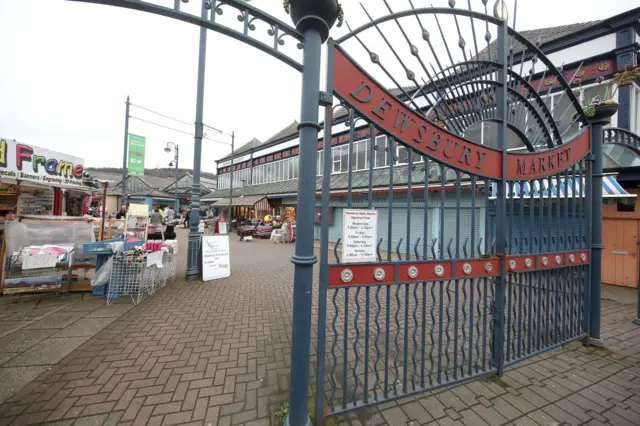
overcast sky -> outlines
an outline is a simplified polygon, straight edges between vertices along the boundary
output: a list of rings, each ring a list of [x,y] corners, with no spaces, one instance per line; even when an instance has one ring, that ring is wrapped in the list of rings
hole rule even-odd
[[[0,0],[0,136],[84,158],[86,166],[120,166],[122,162],[125,100],[129,94],[132,103],[190,123],[194,122],[199,27],[151,14],[114,7],[57,0]],[[235,130],[237,147],[256,137],[263,141],[299,117],[301,75],[285,64],[249,46],[209,31],[207,50],[204,123],[230,133]],[[621,0],[605,2],[598,0],[519,0],[516,29],[522,30],[604,19],[638,6],[637,0]],[[146,167],[167,166],[171,156],[162,150],[168,140],[180,144],[180,166],[191,168],[193,164],[193,126],[170,121],[132,106],[132,116],[179,129],[187,135],[131,119],[129,132],[147,137]],[[230,146],[205,140],[203,144],[202,170],[215,172],[215,160],[229,153]],[[367,21],[357,0],[342,0],[347,20],[353,28]],[[282,0],[255,0],[251,3],[289,23],[289,18],[282,9]],[[374,18],[386,14],[383,0],[362,0]],[[415,7],[446,6],[446,0],[414,0]],[[239,24],[228,8],[222,19],[237,29]],[[408,0],[392,0],[394,11],[408,8]],[[268,41],[265,24],[257,24],[256,34]],[[191,0],[185,10],[197,13],[200,0]],[[294,43],[288,41],[283,48],[294,55],[299,55]],[[454,25],[445,22],[445,32],[454,30],[453,47],[457,44]],[[333,37],[344,35],[347,26],[333,30]],[[211,134],[211,138],[229,142],[229,137]],[[174,0],[156,0],[155,3],[170,6]],[[481,0],[472,0],[475,9],[482,6]],[[468,2],[458,0],[459,7],[465,7]],[[508,0],[509,9],[513,11],[513,0]]]

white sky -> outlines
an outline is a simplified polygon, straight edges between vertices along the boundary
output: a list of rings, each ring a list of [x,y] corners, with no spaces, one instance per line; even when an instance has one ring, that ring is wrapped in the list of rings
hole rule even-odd
[[[133,103],[188,122],[194,122],[199,27],[151,14],[108,6],[53,0],[0,0],[0,136],[84,158],[86,166],[121,166],[124,125],[124,101],[129,94]],[[210,31],[208,35],[204,117],[204,123],[230,133],[235,130],[237,147],[256,137],[263,141],[299,117],[301,77],[298,72],[268,55],[242,43]],[[637,0],[619,0],[604,3],[600,0],[519,0],[516,28],[522,30],[603,19],[637,7]],[[146,168],[165,167],[173,157],[162,150],[169,139],[180,145],[180,167],[193,168],[193,137],[131,119],[129,132],[147,137]],[[205,140],[203,144],[202,170],[215,172],[215,160],[229,153],[231,147]],[[367,21],[357,0],[342,0],[347,21],[354,28]],[[252,4],[289,23],[290,19],[282,9],[282,0],[253,0]],[[154,116],[132,107],[131,115],[192,133],[193,127]],[[387,14],[382,0],[362,0],[374,18]],[[447,6],[446,0],[414,0],[415,7]],[[228,8],[221,19],[239,29],[235,14]],[[443,24],[446,31],[453,31],[450,47],[457,47],[457,36],[452,22]],[[389,0],[395,10],[407,9],[409,0]],[[256,34],[268,41],[265,24],[257,24]],[[300,53],[289,38],[283,49],[296,55]],[[191,0],[185,10],[197,13],[200,0]],[[398,33],[391,36],[395,47],[404,45]],[[336,39],[347,31],[346,26],[332,30]],[[173,0],[154,0],[159,4],[170,6]],[[228,137],[212,134],[213,139],[231,141]],[[481,0],[471,0],[474,8],[482,6]],[[459,7],[465,7],[468,2],[458,0]],[[508,0],[509,9],[513,11],[513,0]]]

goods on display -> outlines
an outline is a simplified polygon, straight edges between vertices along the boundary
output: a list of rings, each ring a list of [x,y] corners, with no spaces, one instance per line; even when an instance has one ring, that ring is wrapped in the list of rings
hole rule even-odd
[[[45,292],[65,292],[69,290],[71,279],[71,269],[73,262],[74,248],[72,244],[55,244],[57,245],[31,246],[22,247],[20,251],[14,251],[7,257],[5,266],[6,276],[4,282],[4,294],[12,295]]]

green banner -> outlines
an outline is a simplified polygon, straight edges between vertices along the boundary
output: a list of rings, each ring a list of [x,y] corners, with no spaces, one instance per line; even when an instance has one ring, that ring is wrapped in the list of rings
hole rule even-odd
[[[145,137],[132,134],[129,134],[129,145],[128,168],[128,174],[132,176],[144,176],[144,165],[145,147],[146,139]]]

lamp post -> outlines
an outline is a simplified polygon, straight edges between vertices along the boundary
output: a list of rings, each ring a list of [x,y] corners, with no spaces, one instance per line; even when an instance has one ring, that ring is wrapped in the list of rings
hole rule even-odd
[[[178,165],[179,157],[179,146],[173,142],[169,141],[164,149],[166,153],[171,153],[171,147],[173,147],[175,152],[174,161],[169,165],[171,166],[175,162],[175,170],[176,174],[175,179],[175,193],[174,208],[176,216],[179,212],[178,188],[179,172],[179,163]]]
[[[122,188],[121,207],[126,205],[126,197],[127,175],[127,157],[128,137],[129,119],[130,99],[127,95],[126,104],[125,120],[124,139],[123,155],[122,176]]]
[[[234,145],[235,133],[233,130],[232,134],[231,151],[231,161],[230,184],[230,194],[229,199],[228,210],[229,218],[228,218],[230,225],[232,220],[232,215],[231,211],[232,207],[233,191],[233,184],[234,162]]]

